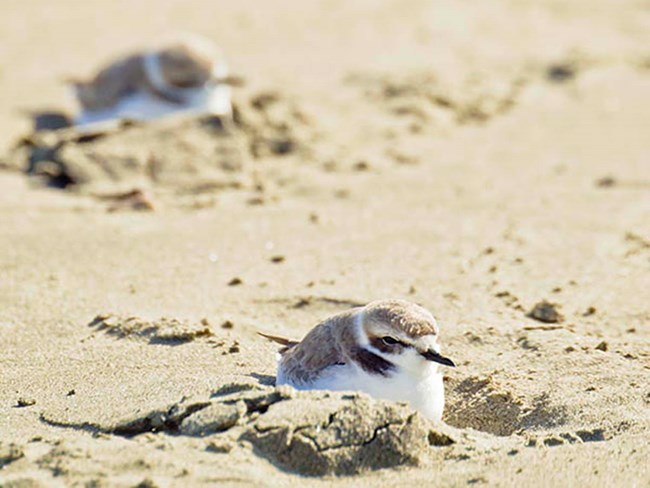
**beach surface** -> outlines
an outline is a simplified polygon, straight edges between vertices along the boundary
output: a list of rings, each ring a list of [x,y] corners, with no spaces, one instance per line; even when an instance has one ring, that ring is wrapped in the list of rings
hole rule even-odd
[[[647,486],[650,479],[650,144],[650,9],[645,1],[403,1],[232,2],[189,0],[11,2],[4,5],[0,29],[0,486],[373,486]],[[299,339],[320,321],[336,313],[382,298],[404,298],[424,305],[439,321],[444,352],[458,367],[446,370],[446,425],[432,425],[405,407],[353,394],[305,393],[274,387],[276,347],[255,334],[260,331]],[[30,135],[32,114],[76,110],[62,79],[87,74],[115,56],[183,30],[217,41],[246,85],[234,90],[237,123],[225,128],[209,120],[166,121],[80,138],[68,132]],[[35,150],[56,147],[56,162],[39,160],[37,174],[25,175]]]

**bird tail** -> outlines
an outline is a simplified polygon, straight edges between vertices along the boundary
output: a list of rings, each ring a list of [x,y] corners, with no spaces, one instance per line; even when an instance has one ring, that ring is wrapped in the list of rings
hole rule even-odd
[[[283,351],[289,349],[299,344],[299,341],[295,341],[284,337],[272,335],[264,333],[258,331],[257,334],[265,338],[284,346]]]

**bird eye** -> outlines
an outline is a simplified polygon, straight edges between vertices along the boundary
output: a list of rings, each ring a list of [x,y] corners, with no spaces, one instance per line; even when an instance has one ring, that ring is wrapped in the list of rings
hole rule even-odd
[[[390,345],[394,345],[398,343],[399,341],[390,336],[386,336],[382,338],[382,342],[385,344]]]

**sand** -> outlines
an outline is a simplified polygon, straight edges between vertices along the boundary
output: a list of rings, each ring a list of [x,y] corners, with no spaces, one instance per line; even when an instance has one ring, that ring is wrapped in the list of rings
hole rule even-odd
[[[649,20],[647,6],[635,1],[335,2],[94,1],[38,1],[7,4],[0,26],[0,486],[199,486],[203,485],[324,486],[431,484],[442,486],[649,486],[650,384],[650,167],[647,129],[650,125]],[[447,406],[443,425],[433,425],[406,407],[353,394],[301,393],[274,387],[276,347],[254,334],[258,330],[299,338],[321,319],[351,307],[389,296],[410,299],[430,309],[440,322],[445,353],[459,366],[446,371]],[[110,57],[175,30],[193,31],[219,42],[246,85],[235,90],[236,122],[225,127],[206,119],[172,120],[145,126],[136,124],[81,140],[73,131],[31,134],[29,113],[75,109],[60,80],[70,74],[87,74]]]

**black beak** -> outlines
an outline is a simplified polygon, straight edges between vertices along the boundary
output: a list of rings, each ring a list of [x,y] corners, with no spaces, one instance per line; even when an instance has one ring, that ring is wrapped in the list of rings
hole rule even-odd
[[[420,353],[424,358],[430,361],[436,362],[446,366],[455,367],[455,363],[450,359],[441,355],[433,350],[428,350]]]

